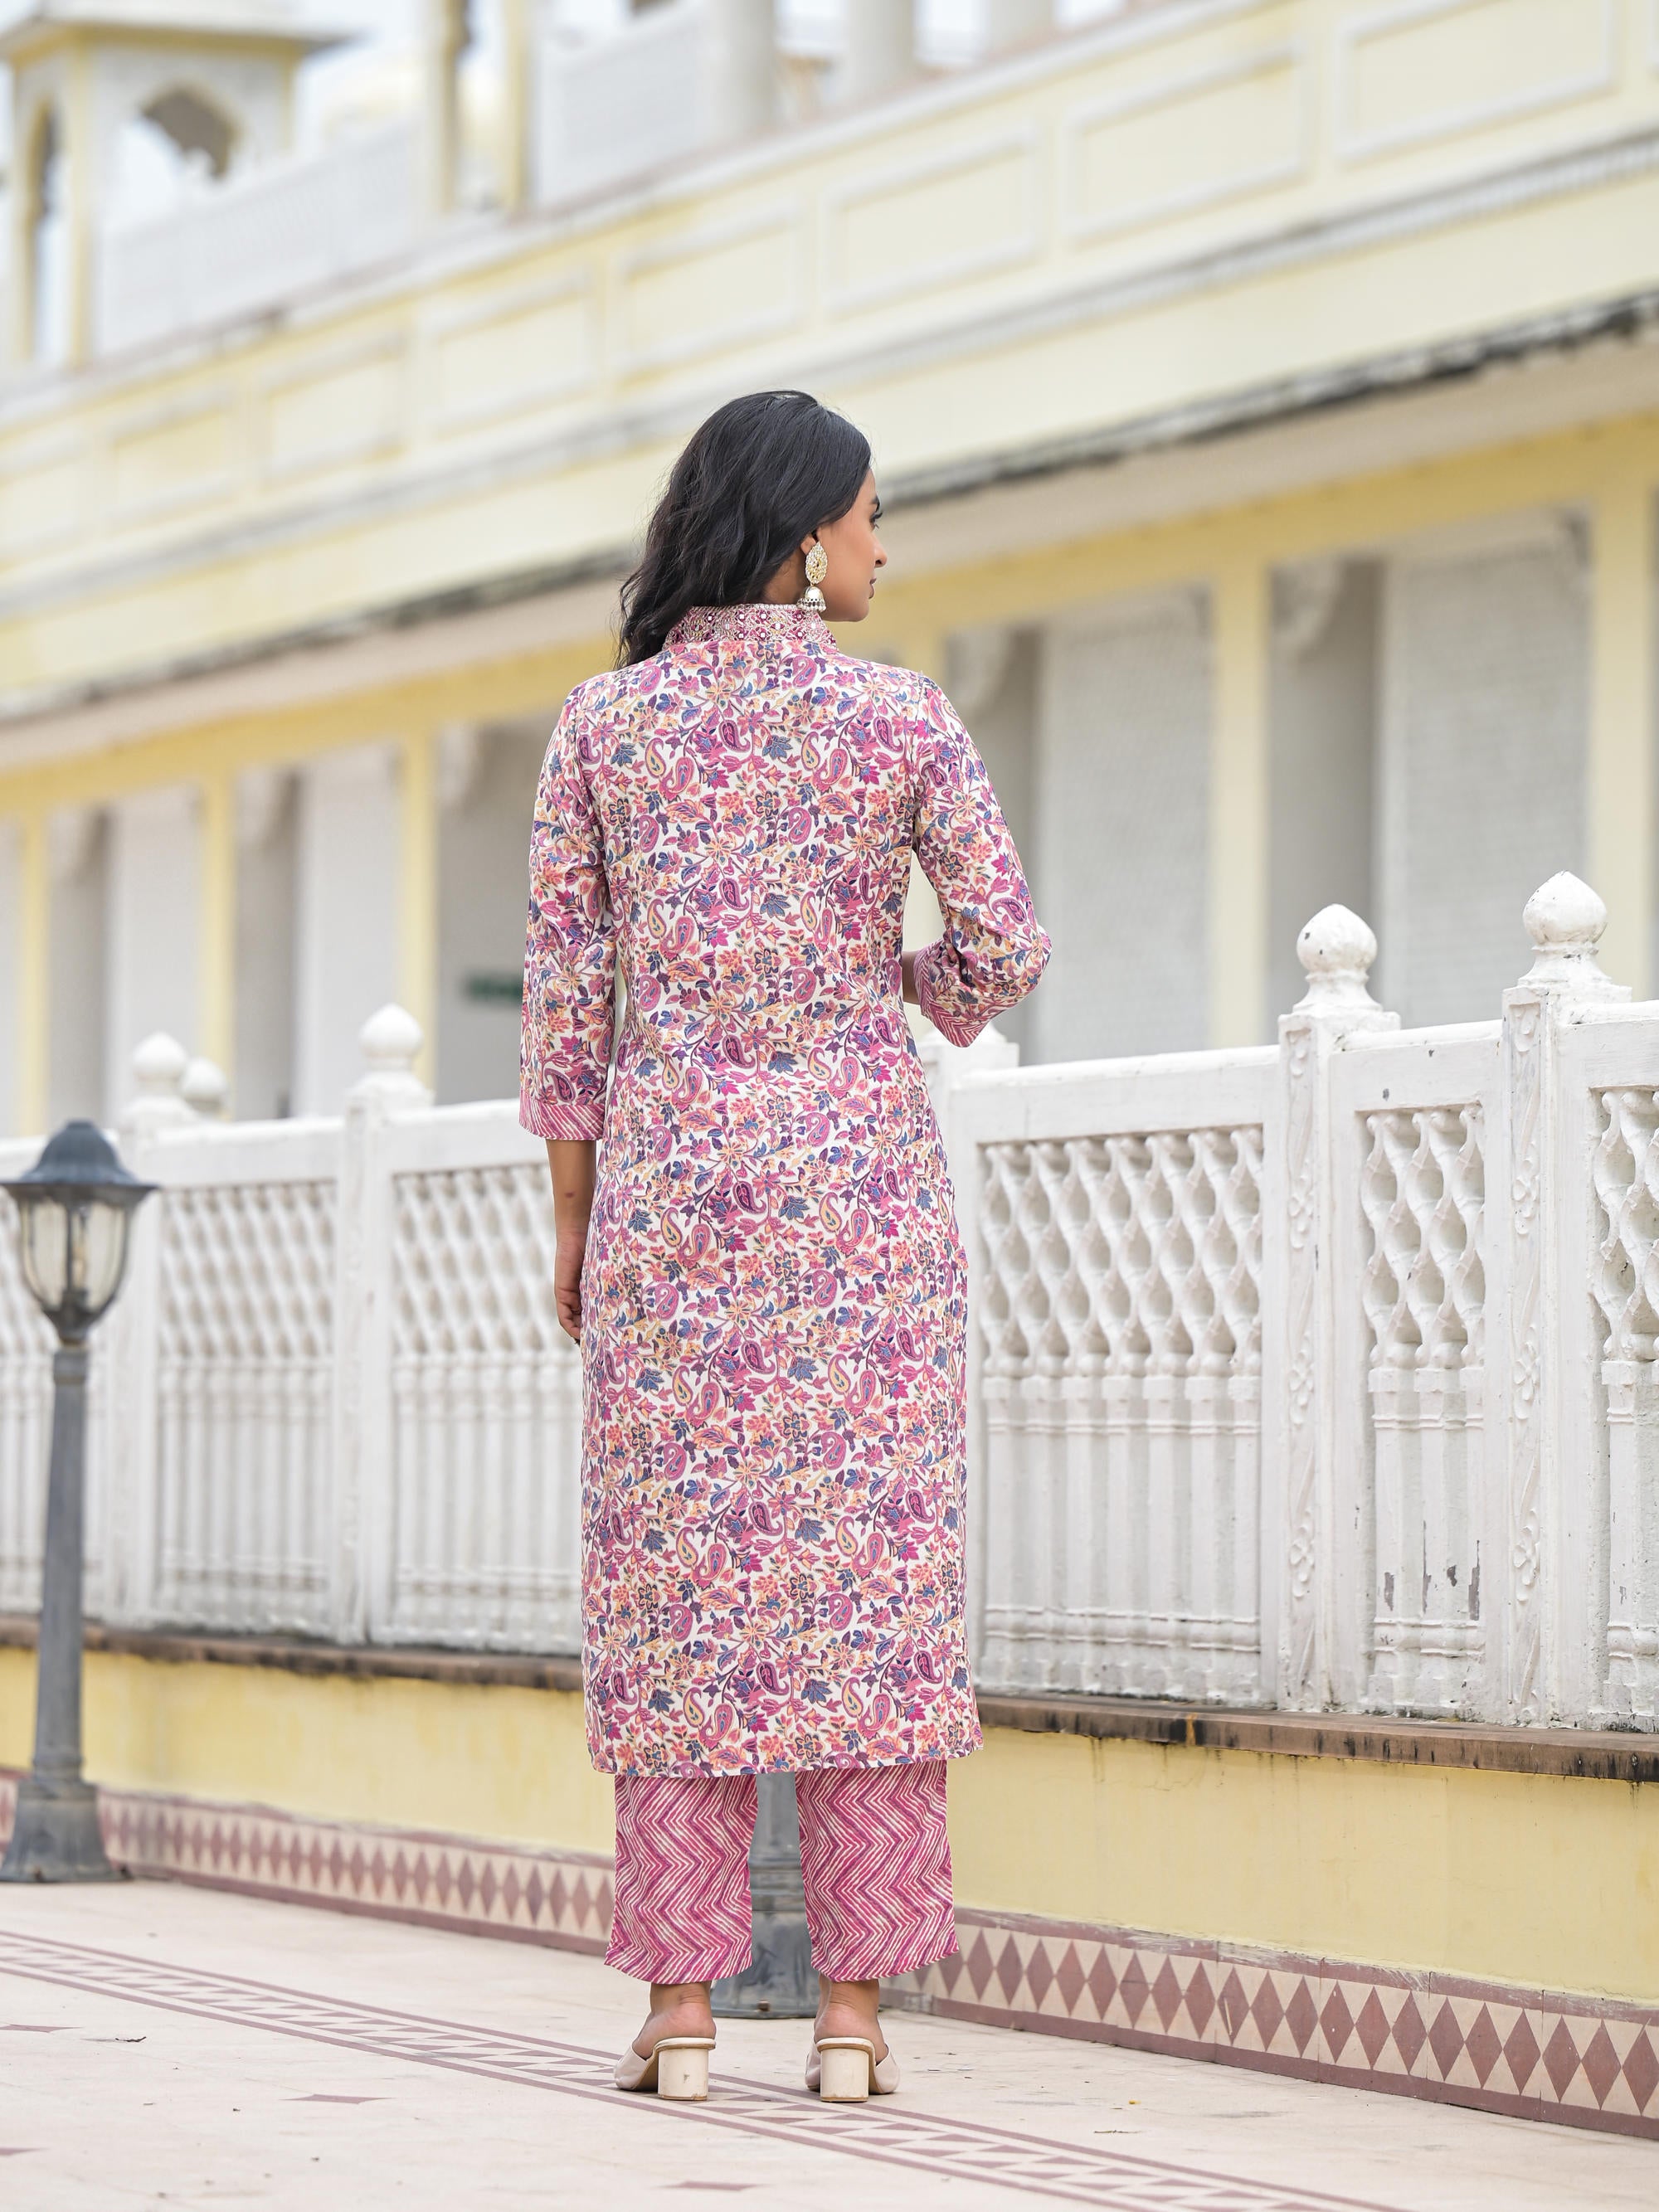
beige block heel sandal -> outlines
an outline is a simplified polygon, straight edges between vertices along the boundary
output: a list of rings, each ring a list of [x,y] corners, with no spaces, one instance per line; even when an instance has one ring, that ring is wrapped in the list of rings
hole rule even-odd
[[[894,2094],[899,2085],[899,2066],[890,2050],[878,2061],[873,2043],[866,2039],[830,2037],[815,2044],[806,2069],[807,2087],[816,2090],[823,2102],[863,2102],[872,2096]]]
[[[709,2053],[714,2047],[714,2038],[668,2037],[659,2039],[648,2057],[642,2057],[630,2047],[617,2063],[614,2077],[616,2087],[625,2091],[647,2093],[653,2090],[664,2100],[702,2101],[708,2098]]]

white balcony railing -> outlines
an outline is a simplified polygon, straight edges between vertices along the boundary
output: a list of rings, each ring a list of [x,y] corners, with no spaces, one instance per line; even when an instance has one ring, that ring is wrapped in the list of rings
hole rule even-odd
[[[1630,1005],[1596,965],[1601,903],[1572,878],[1557,878],[1527,909],[1538,956],[1492,1024],[1405,1032],[1366,995],[1370,933],[1338,908],[1303,933],[1310,988],[1271,1048],[1018,1070],[993,1035],[966,1055],[928,1047],[973,1273],[969,1382],[973,1628],[983,1688],[1656,1728],[1659,1713],[1659,1003]],[[167,1054],[145,1056],[123,1149],[162,1192],[141,1214],[130,1284],[97,1346],[88,1602],[112,1622],[532,1650],[577,1647],[580,1370],[550,1312],[551,1214],[544,1161],[507,1102],[435,1110],[410,1070],[419,1032],[393,1009],[364,1031],[371,1066],[338,1121],[204,1125],[169,1091]],[[46,1334],[17,1284],[9,1218],[0,1252],[0,1607],[30,1606],[38,1571],[48,1399]]]
[[[322,154],[289,157],[199,190],[199,196],[167,213],[137,223],[109,222],[100,233],[98,258],[97,332],[99,349],[106,352],[279,308],[321,285],[363,272],[412,250],[423,217],[419,135],[414,121],[403,121],[347,140]]]

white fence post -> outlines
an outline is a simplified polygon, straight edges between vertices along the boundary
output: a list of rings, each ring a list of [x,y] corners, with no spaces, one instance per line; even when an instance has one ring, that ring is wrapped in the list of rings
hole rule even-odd
[[[385,1626],[391,1609],[392,1407],[391,1384],[392,1323],[392,1188],[382,1136],[393,1116],[429,1108],[432,1096],[413,1072],[423,1039],[420,1024],[400,1007],[388,1005],[366,1022],[359,1037],[369,1066],[347,1098],[342,1141],[337,1251],[333,1462],[335,1487],[330,1613],[333,1632],[340,1642],[366,1642]]]
[[[1278,1516],[1263,1510],[1263,1541],[1278,1551],[1263,1576],[1264,1632],[1269,1590],[1278,1583],[1277,1701],[1288,1709],[1318,1709],[1331,1699],[1334,1610],[1340,1605],[1364,1607],[1365,1591],[1335,1588],[1337,1327],[1333,1263],[1336,1200],[1332,1177],[1331,1054],[1356,1030],[1398,1027],[1398,1018],[1376,1006],[1366,987],[1377,943],[1368,925],[1346,908],[1333,905],[1314,917],[1299,935],[1297,951],[1310,981],[1304,998],[1279,1022],[1283,1203],[1263,1224],[1266,1237],[1279,1245],[1264,1270],[1278,1306],[1272,1438],[1264,1438],[1264,1461],[1279,1470],[1282,1494]]]
[[[1502,1290],[1506,1373],[1493,1361],[1507,1407],[1507,1570],[1504,1678],[1510,1718],[1524,1723],[1547,1721],[1570,1702],[1565,1677],[1605,1627],[1597,1545],[1581,1508],[1589,1486],[1590,1425],[1587,1378],[1569,1373],[1571,1327],[1563,1300],[1589,1303],[1588,1221],[1591,1165],[1587,1099],[1568,1095],[1561,1076],[1562,1031],[1588,1008],[1629,1000],[1629,990],[1601,972],[1595,949],[1606,927],[1607,908],[1596,894],[1572,874],[1560,873],[1535,892],[1523,915],[1537,955],[1525,978],[1504,995],[1503,1128],[1492,1183],[1509,1201],[1492,1227],[1507,1238]]]
[[[108,1321],[105,1366],[108,1387],[101,1395],[104,1486],[101,1516],[104,1564],[103,1617],[136,1626],[150,1624],[156,1613],[160,1542],[160,1495],[158,1456],[162,1247],[166,1224],[166,1192],[160,1191],[138,1211],[132,1223],[125,1284]],[[131,1064],[135,1093],[118,1120],[118,1138],[126,1167],[142,1179],[150,1180],[156,1140],[170,1130],[191,1124],[193,1114],[180,1092],[190,1060],[182,1044],[158,1031],[137,1047]]]

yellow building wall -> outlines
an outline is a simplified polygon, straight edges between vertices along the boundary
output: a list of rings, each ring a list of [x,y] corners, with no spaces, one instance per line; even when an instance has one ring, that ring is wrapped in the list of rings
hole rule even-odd
[[[588,1766],[579,1695],[501,1686],[476,1686],[386,1677],[301,1676],[278,1669],[209,1663],[167,1663],[93,1652],[86,1658],[84,1723],[87,1771],[108,1787],[272,1808],[299,1815],[608,1853],[612,1843],[611,1784]],[[33,1655],[0,1650],[0,1765],[27,1766],[33,1729]]]
[[[982,1755],[952,1770],[951,1802],[953,1851],[960,1901],[983,1910],[1131,1926],[1345,1960],[1652,2001],[1659,1992],[1659,1789],[1615,1782],[1217,1750],[993,1730]]]
[[[1352,1961],[1650,2002],[1659,2000],[1659,1789],[1610,1782],[1152,1745],[992,1729],[981,1755],[951,1768],[951,1822],[958,1901],[965,1907],[1206,1938]],[[278,1808],[303,1816],[607,1854],[611,1845],[611,1785],[587,1765],[580,1698],[575,1693],[395,1679],[299,1675],[278,1669],[90,1653],[86,1664],[88,1771],[111,1788]],[[26,1765],[33,1723],[33,1655],[0,1649],[0,1765]]]
[[[135,672],[517,569],[609,557],[628,542],[685,430],[713,392],[807,380],[863,422],[889,471],[917,471],[1085,433],[1645,290],[1653,281],[1659,176],[1604,150],[1653,126],[1659,88],[1636,8],[1540,0],[1377,11],[1370,0],[1254,0],[1223,9],[1172,9],[663,176],[586,207],[520,216],[446,256],[196,342],[137,349],[0,409],[0,690],[25,695]],[[1584,156],[1571,183],[1533,173],[1571,152]]]
[[[1111,597],[1190,583],[1211,587],[1217,604],[1212,783],[1218,798],[1211,878],[1212,1043],[1252,1042],[1264,1032],[1267,879],[1266,670],[1271,572],[1279,566],[1544,507],[1576,509],[1589,522],[1594,549],[1586,872],[1610,909],[1602,951],[1608,972],[1644,997],[1652,988],[1650,919],[1657,894],[1650,805],[1655,563],[1650,515],[1659,478],[1659,411],[1457,453],[1407,468],[1379,469],[1266,499],[908,573],[902,515],[892,532],[893,562],[868,625],[843,632],[849,650],[872,648],[942,677],[946,635],[977,624],[1042,621]],[[430,735],[447,722],[543,714],[550,726],[570,685],[611,661],[613,641],[598,630],[592,635],[289,705],[204,717],[149,736],[0,768],[0,814],[39,825],[53,808],[109,802],[144,788],[193,781],[221,795],[213,819],[229,823],[228,778],[246,769],[303,759],[398,732],[421,774],[407,782],[428,801],[405,840],[399,908],[406,1000],[429,1030],[435,931]],[[17,999],[24,1127],[38,1127],[44,1113],[47,999],[45,868],[28,876]],[[223,1048],[231,1023],[234,857],[221,837],[225,860],[204,885],[207,1031]]]

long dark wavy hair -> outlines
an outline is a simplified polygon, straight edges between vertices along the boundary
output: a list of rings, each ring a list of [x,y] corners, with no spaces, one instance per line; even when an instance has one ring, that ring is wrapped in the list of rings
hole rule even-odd
[[[850,511],[871,464],[870,444],[854,425],[803,392],[786,390],[750,394],[726,404],[703,422],[681,453],[651,519],[640,563],[622,587],[618,663],[629,665],[658,653],[674,625],[693,607],[732,605],[760,599],[764,586],[809,534]]]

